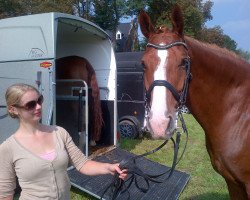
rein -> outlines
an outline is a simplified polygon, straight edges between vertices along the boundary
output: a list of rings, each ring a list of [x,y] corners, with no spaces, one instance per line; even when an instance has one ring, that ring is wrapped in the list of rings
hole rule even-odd
[[[190,58],[188,57],[183,60],[185,65],[186,75],[183,88],[180,94],[174,87],[174,86],[165,80],[155,80],[150,86],[145,95],[145,107],[146,113],[145,115],[147,119],[150,108],[150,103],[151,93],[155,86],[165,86],[172,94],[178,103],[179,104],[177,110],[178,116],[181,122],[183,132],[186,134],[186,140],[184,148],[182,154],[178,160],[178,153],[181,135],[180,131],[176,130],[176,140],[170,138],[174,145],[174,156],[171,168],[163,173],[155,175],[145,174],[136,164],[136,159],[147,156],[154,153],[158,151],[168,143],[169,139],[165,140],[161,145],[154,149],[150,151],[140,155],[135,156],[131,158],[122,160],[118,166],[122,169],[127,169],[130,176],[127,180],[123,180],[119,178],[119,174],[116,173],[112,181],[104,191],[101,196],[101,200],[103,197],[110,189],[112,194],[111,199],[114,200],[122,194],[126,192],[128,195],[127,200],[131,199],[130,198],[129,188],[132,184],[134,180],[135,186],[141,191],[145,193],[149,190],[149,182],[162,183],[164,180],[157,180],[157,178],[164,175],[168,173],[168,177],[164,181],[168,180],[174,172],[176,166],[181,159],[185,151],[187,145],[188,139],[188,132],[185,123],[184,119],[181,112],[181,108],[185,105],[188,91],[189,83],[192,76],[190,70]],[[186,43],[182,42],[175,42],[168,45],[158,45],[150,43],[147,44],[147,47],[151,47],[162,50],[171,48],[175,46],[184,46],[185,49],[188,50]],[[142,178],[146,184],[146,188],[141,187],[138,180],[138,177]]]
[[[100,199],[103,199],[104,195],[109,191],[111,194],[111,200],[114,200],[124,193],[126,192],[128,194],[127,199],[128,200],[130,199],[130,193],[128,189],[130,188],[133,182],[135,182],[135,185],[139,191],[145,193],[149,190],[150,184],[149,186],[150,181],[156,183],[161,183],[169,179],[172,175],[174,171],[176,166],[179,162],[183,156],[187,146],[188,138],[188,132],[180,109],[178,112],[178,116],[181,122],[182,127],[182,131],[186,134],[186,139],[184,148],[178,160],[178,152],[180,145],[180,141],[181,133],[178,129],[176,132],[176,139],[170,138],[173,143],[174,147],[174,155],[172,163],[171,168],[164,172],[160,174],[148,174],[142,171],[136,164],[136,160],[142,157],[144,157],[154,153],[158,151],[168,143],[169,139],[165,140],[161,145],[154,149],[148,152],[132,157],[128,159],[123,159],[119,165],[120,169],[127,169],[130,177],[124,181],[124,180],[120,179],[118,173],[115,174],[112,181],[107,187],[102,194]],[[139,180],[143,179],[146,184],[146,188],[139,185]],[[166,174],[168,174],[167,178],[163,180],[156,179]]]

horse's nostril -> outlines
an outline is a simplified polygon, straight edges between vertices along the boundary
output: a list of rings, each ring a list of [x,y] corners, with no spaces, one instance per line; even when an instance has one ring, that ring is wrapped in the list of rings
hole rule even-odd
[[[169,120],[168,126],[166,130],[167,131],[168,129],[168,131],[172,129],[173,119],[170,115],[169,118],[168,116]]]
[[[167,118],[171,118],[171,114],[170,116],[169,113],[167,110],[164,112],[164,116]]]

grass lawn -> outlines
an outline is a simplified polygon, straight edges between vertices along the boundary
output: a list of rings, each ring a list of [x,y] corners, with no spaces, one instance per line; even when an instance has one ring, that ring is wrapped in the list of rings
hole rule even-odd
[[[189,133],[189,139],[187,148],[185,153],[182,159],[176,168],[176,169],[187,173],[191,175],[191,179],[182,193],[179,200],[225,200],[229,199],[226,185],[223,178],[214,171],[210,163],[210,161],[205,145],[205,137],[203,131],[199,125],[191,115],[185,115],[185,119]],[[122,148],[136,154],[140,154],[153,149],[162,143],[162,141],[154,140],[150,140],[146,138],[133,140],[125,139],[122,140],[121,147]],[[172,145],[169,143],[167,148],[165,148],[154,154],[147,157],[147,158],[165,165],[171,166],[172,156]],[[94,198],[76,189],[72,188],[71,191],[72,200],[92,200],[96,198]],[[182,143],[184,143],[185,137],[184,134],[182,138]],[[181,153],[182,148],[180,148]]]

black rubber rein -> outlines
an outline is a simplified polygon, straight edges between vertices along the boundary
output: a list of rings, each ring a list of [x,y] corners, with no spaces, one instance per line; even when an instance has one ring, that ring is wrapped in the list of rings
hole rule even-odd
[[[160,174],[154,175],[147,174],[143,172],[140,168],[137,167],[136,163],[136,159],[152,154],[158,151],[164,146],[166,145],[169,140],[165,140],[162,144],[153,150],[150,151],[140,155],[138,155],[129,159],[125,160],[125,159],[121,161],[119,165],[121,169],[127,169],[129,174],[131,175],[128,179],[124,181],[120,179],[118,174],[115,175],[111,183],[105,190],[101,195],[101,199],[103,199],[103,197],[110,189],[112,194],[111,200],[115,200],[118,196],[126,192],[128,194],[127,199],[128,200],[130,199],[130,194],[128,190],[134,181],[136,187],[142,192],[146,193],[149,189],[149,182],[161,183],[165,181],[171,177],[174,171],[176,166],[180,160],[181,159],[177,160],[179,147],[180,139],[181,134],[177,131],[176,140],[175,142],[173,138],[170,138],[174,145],[174,156],[171,168],[168,170]],[[138,180],[138,177],[142,178],[146,184],[146,187],[141,187]],[[167,178],[163,180],[158,180],[157,178],[166,174],[169,173]],[[183,153],[183,151],[181,156],[182,158]]]
[[[128,174],[132,174],[130,175],[132,176],[125,181],[119,178],[119,174],[117,172],[115,175],[110,185],[106,188],[102,194],[100,199],[103,199],[104,195],[109,191],[107,190],[111,190],[112,194],[112,195],[111,199],[114,200],[115,199],[121,194],[125,192],[129,193],[128,194],[128,198],[126,199],[130,199],[130,195],[128,189],[131,185],[134,179],[137,187],[140,188],[136,180],[135,179],[135,174],[144,178],[146,178],[146,183],[149,184],[147,178],[151,179],[151,178],[140,170],[136,165],[135,160],[142,157],[152,154],[158,151],[164,146],[166,145],[169,140],[165,140],[161,145],[154,149],[150,151],[145,153],[128,159],[124,159],[120,162],[119,167],[122,169],[126,169],[128,170]],[[129,182],[128,186],[126,186],[125,182]],[[144,189],[140,189],[145,192]]]

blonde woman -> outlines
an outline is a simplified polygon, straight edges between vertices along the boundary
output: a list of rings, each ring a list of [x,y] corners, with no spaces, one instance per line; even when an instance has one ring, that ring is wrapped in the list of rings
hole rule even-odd
[[[19,127],[16,132],[0,145],[0,200],[13,200],[14,190],[16,186],[16,175],[22,190],[19,200],[34,200],[38,199],[47,200],[55,199],[62,200],[70,200],[70,183],[67,173],[67,169],[69,161],[83,174],[90,175],[113,174],[117,172],[121,179],[125,179],[127,175],[126,170],[121,170],[117,164],[102,163],[93,161],[87,159],[74,143],[68,132],[61,127],[55,126],[49,126],[41,124],[40,121],[42,114],[42,110],[43,96],[39,93],[37,89],[32,86],[25,84],[16,84],[9,87],[6,92],[6,101],[8,110],[10,117],[19,119]]]

